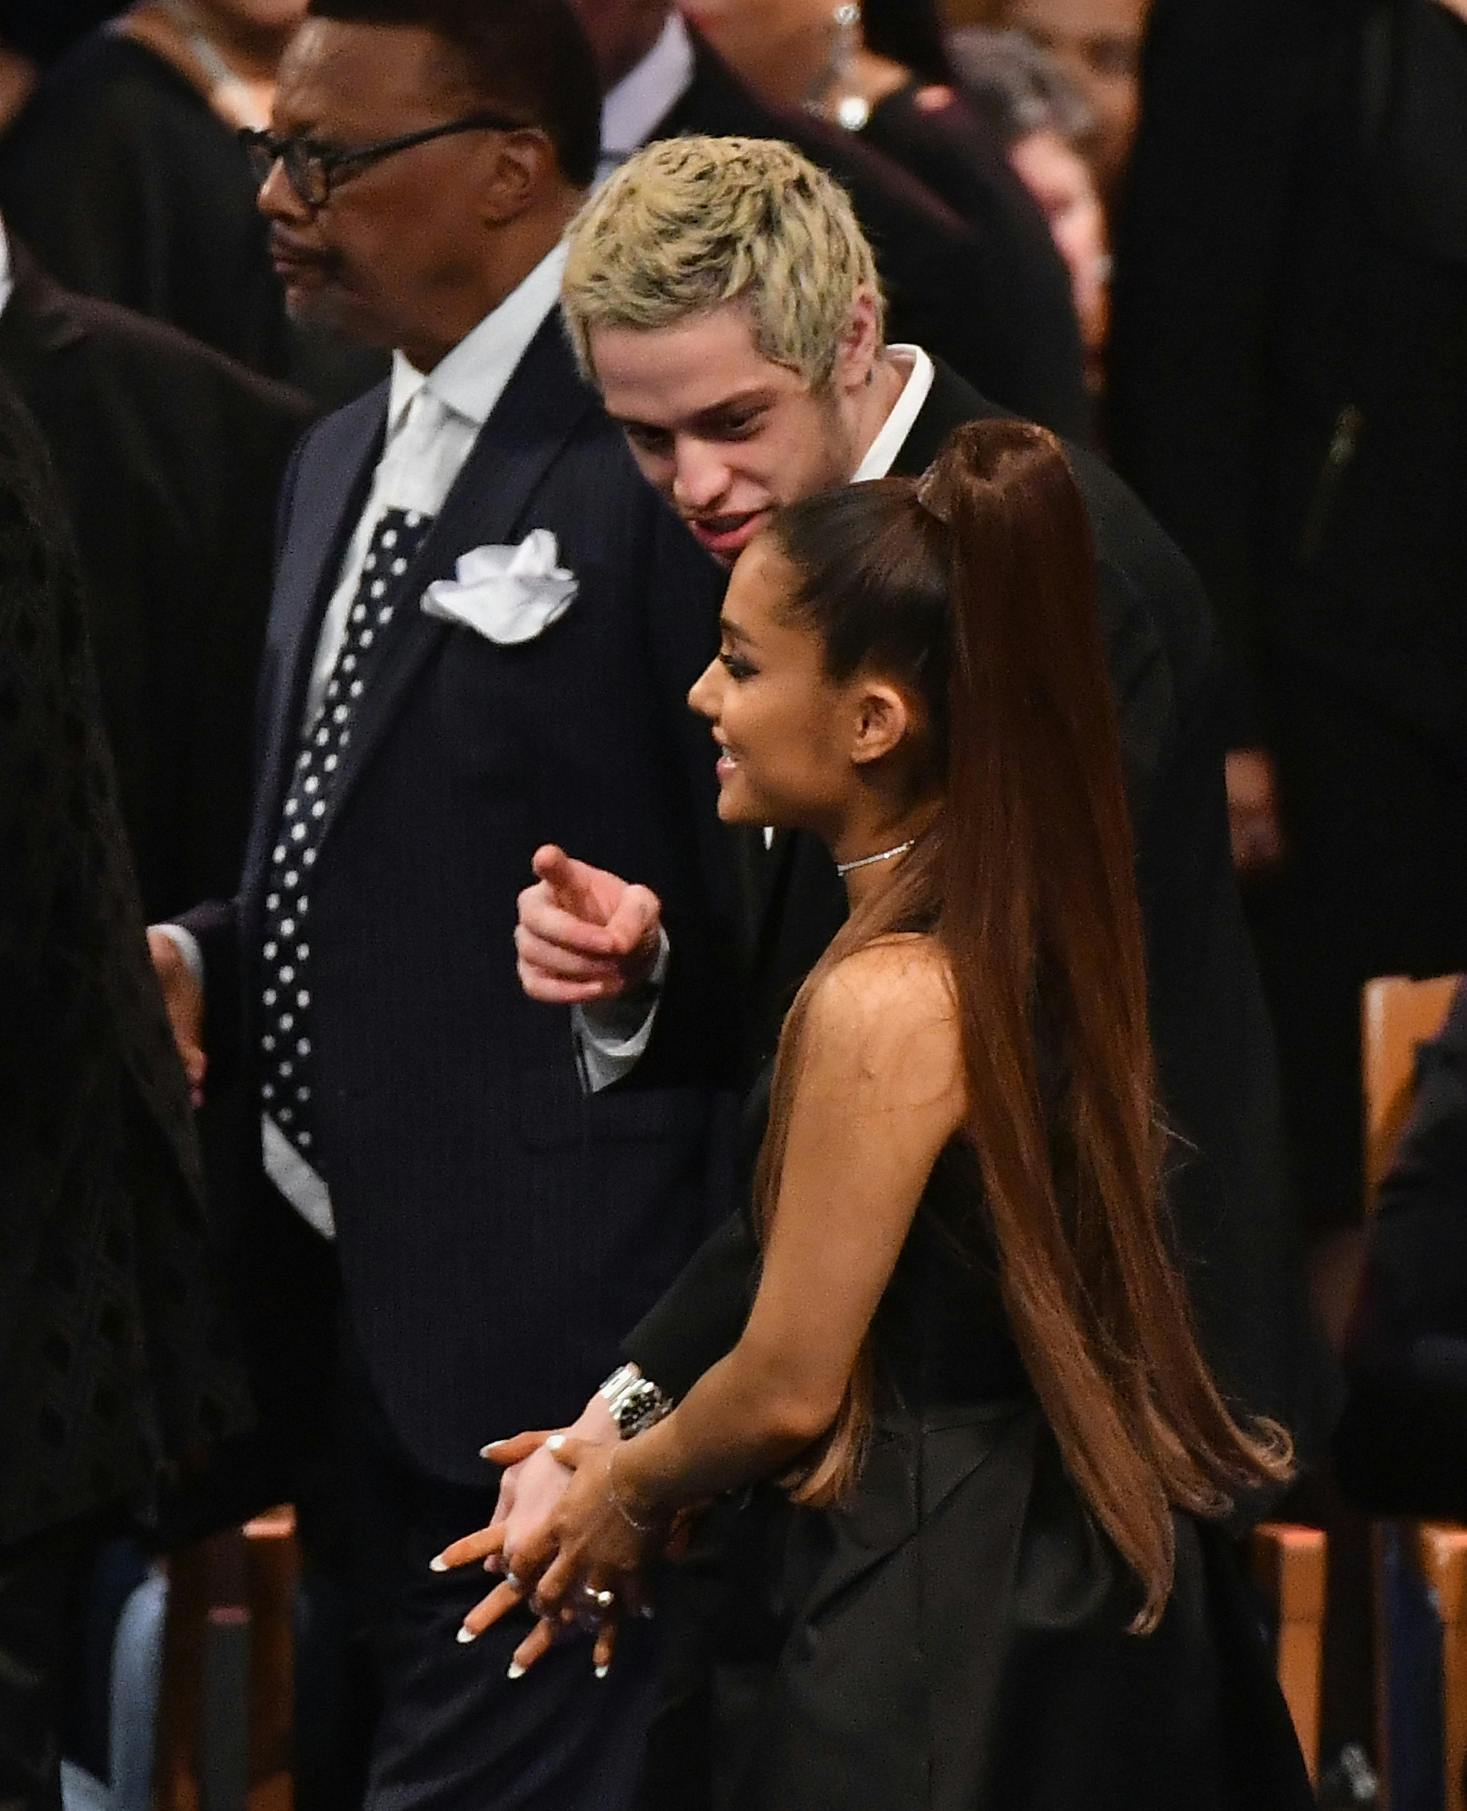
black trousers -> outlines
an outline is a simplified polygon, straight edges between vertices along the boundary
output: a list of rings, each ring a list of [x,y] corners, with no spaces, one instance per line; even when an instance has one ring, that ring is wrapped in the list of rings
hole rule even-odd
[[[1322,1231],[1358,1219],[1362,1196],[1360,989],[1367,979],[1388,973],[1427,977],[1467,966],[1467,733],[1458,748],[1446,747],[1369,700],[1354,696],[1326,674],[1298,665],[1277,671],[1270,702],[1289,856],[1280,875],[1250,889],[1249,909],[1278,1040],[1284,1106],[1299,1201],[1307,1231]]]
[[[485,1486],[475,1489],[428,1476],[407,1455],[378,1405],[360,1357],[347,1335],[339,1374],[329,1492],[301,1505],[309,1558],[335,1580],[348,1610],[353,1642],[369,1659],[372,1715],[365,1811],[631,1811],[636,1804],[659,1679],[657,1624],[640,1622],[623,1629],[609,1678],[596,1680],[586,1639],[569,1639],[516,1682],[506,1676],[512,1653],[533,1625],[527,1612],[508,1619],[470,1645],[455,1640],[465,1614],[496,1582],[477,1567],[441,1576],[429,1571],[429,1560],[452,1540],[487,1524],[497,1496],[497,1474],[487,1465]]]
[[[60,1811],[60,1674],[68,1636],[75,1624],[68,1612],[101,1531],[100,1522],[92,1519],[63,1525],[12,1545],[0,1546],[0,1811]]]

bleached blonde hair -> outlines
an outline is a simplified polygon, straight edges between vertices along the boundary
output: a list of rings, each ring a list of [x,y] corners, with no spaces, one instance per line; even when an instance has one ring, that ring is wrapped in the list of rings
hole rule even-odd
[[[785,142],[752,138],[689,136],[653,142],[628,160],[584,207],[568,231],[569,257],[561,290],[563,311],[581,372],[595,382],[589,335],[595,327],[664,328],[735,301],[746,304],[758,350],[769,361],[796,371],[815,390],[829,383],[859,295],[872,297],[882,326],[883,304],[873,252],[840,185]]]

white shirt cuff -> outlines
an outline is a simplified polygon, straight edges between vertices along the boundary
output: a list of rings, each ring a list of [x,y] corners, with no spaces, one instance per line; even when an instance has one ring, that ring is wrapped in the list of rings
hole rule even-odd
[[[148,928],[160,933],[174,943],[193,977],[202,989],[204,983],[204,966],[201,948],[195,936],[184,927],[171,923],[154,924]]]
[[[580,1053],[584,1083],[589,1093],[600,1092],[630,1074],[650,1044],[670,960],[670,945],[665,928],[659,931],[659,951],[648,978],[634,993],[623,999],[572,1008],[572,1030]]]

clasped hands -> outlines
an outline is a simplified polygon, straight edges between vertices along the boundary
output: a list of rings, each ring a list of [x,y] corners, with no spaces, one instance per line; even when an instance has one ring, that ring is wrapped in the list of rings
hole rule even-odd
[[[618,1487],[613,1468],[621,1447],[613,1422],[598,1397],[571,1431],[529,1432],[484,1448],[483,1457],[507,1468],[491,1524],[446,1548],[431,1564],[441,1572],[477,1562],[502,1579],[466,1616],[458,1640],[471,1641],[523,1604],[539,1618],[512,1658],[510,1678],[520,1678],[562,1635],[589,1627],[595,1631],[593,1665],[602,1678],[611,1664],[619,1624],[624,1617],[652,1613],[646,1574],[666,1546],[671,1517],[630,1501]]]

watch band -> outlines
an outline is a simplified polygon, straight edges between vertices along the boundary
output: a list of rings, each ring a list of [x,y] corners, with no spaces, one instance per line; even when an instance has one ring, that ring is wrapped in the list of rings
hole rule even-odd
[[[670,1412],[673,1406],[672,1400],[658,1385],[643,1376],[633,1363],[620,1367],[603,1382],[598,1391],[608,1407],[621,1439],[629,1439],[653,1426]]]

